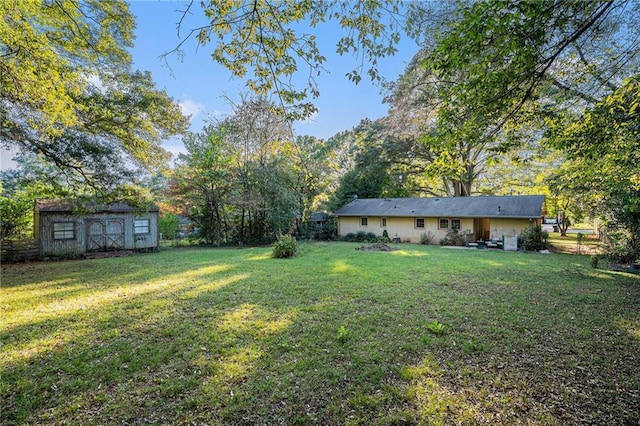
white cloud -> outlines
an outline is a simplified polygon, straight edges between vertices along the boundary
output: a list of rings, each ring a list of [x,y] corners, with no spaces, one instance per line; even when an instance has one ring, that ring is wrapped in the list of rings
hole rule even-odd
[[[171,153],[171,158],[170,162],[172,163],[177,159],[180,154],[187,154],[187,152],[184,146],[178,146],[177,145],[173,146],[165,147],[165,149]]]
[[[179,105],[184,115],[189,116],[193,119],[202,113],[206,109],[206,105],[202,103],[188,99],[180,102],[179,101]]]
[[[170,161],[171,165],[175,161],[179,154],[186,154],[187,152],[185,147],[182,142],[180,137],[175,136],[171,138],[164,141],[162,145],[164,149],[171,153],[172,157]]]

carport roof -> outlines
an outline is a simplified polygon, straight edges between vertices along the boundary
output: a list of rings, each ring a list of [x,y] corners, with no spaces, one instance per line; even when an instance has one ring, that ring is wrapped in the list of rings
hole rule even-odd
[[[399,198],[355,199],[333,213],[337,216],[372,216],[395,217],[439,217],[474,218],[478,217],[491,218],[541,218],[543,213],[544,195],[521,195],[517,196],[491,196],[453,197]]]

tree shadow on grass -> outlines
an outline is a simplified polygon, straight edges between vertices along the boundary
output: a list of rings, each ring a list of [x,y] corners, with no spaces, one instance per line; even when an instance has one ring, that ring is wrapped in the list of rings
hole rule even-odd
[[[508,274],[495,276],[493,282],[508,281],[513,285],[506,286],[470,281],[470,285],[457,283],[457,295],[465,301],[454,309],[455,315],[446,318],[451,330],[426,353],[436,361],[438,368],[427,374],[418,374],[409,381],[417,389],[414,400],[427,423],[506,424],[523,423],[554,424],[636,424],[640,419],[640,373],[640,340],[624,330],[620,323],[640,325],[640,287],[638,281],[611,281],[580,269],[567,269],[559,281],[550,274],[545,278],[555,280],[552,286],[536,279],[532,284],[513,283]]]
[[[390,273],[375,267],[380,258],[335,255],[334,261],[316,264],[301,260],[274,263],[255,252],[236,251],[236,257],[186,259],[150,271],[128,270],[127,282],[134,283],[130,293],[116,297],[112,294],[123,290],[117,279],[124,274],[106,267],[95,295],[101,302],[42,320],[27,322],[2,335],[3,342],[36,347],[44,340],[49,346],[17,358],[3,367],[3,423],[58,423],[72,419],[78,423],[265,424],[396,424],[587,423],[634,424],[637,420],[640,340],[624,328],[640,322],[638,281],[613,280],[567,265],[559,281],[557,271],[538,268],[526,273],[518,266],[495,267],[504,258],[498,257],[471,272],[452,272],[404,255]],[[435,319],[446,325],[445,333],[436,336],[426,326]],[[14,350],[5,344],[3,354]]]

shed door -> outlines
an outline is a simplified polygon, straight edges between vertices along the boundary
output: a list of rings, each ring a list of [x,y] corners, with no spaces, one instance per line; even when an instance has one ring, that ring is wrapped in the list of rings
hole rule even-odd
[[[106,237],[105,226],[104,221],[98,220],[91,220],[87,222],[87,251],[97,251],[105,249],[106,245]]]
[[[106,223],[106,248],[115,250],[124,249],[124,219],[109,219]]]

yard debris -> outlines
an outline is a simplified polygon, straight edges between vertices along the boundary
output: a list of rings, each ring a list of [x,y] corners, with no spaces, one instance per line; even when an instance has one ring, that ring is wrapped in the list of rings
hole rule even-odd
[[[361,245],[363,246],[357,247],[356,246],[355,250],[366,251],[378,251],[389,252],[395,250],[395,249],[391,247],[387,244],[382,242],[378,242],[378,243],[371,244],[367,246]]]

